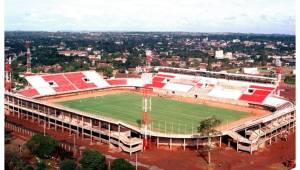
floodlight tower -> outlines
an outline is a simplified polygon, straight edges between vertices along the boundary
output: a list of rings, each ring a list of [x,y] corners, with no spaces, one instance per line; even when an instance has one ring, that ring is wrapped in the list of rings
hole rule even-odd
[[[25,44],[25,46],[27,50],[26,54],[27,58],[27,73],[31,73],[31,58],[30,45],[30,41],[26,41]]]
[[[150,94],[152,89],[146,88],[145,88],[142,90],[143,94],[143,111],[142,124],[142,128],[144,131],[143,145],[144,149],[148,148],[149,146],[148,132],[150,120],[150,114],[152,105],[151,100],[151,96],[148,94]]]
[[[146,66],[149,67],[151,66],[152,58],[153,60],[153,55],[151,50],[146,50]]]
[[[277,89],[276,87],[277,91],[276,89],[277,95],[280,95],[280,91],[283,87],[284,89],[284,82],[282,80],[283,69],[282,66],[278,66],[276,67],[277,79]]]
[[[11,91],[12,85],[11,70],[11,56],[9,56],[7,63],[5,65],[5,90],[7,91]]]

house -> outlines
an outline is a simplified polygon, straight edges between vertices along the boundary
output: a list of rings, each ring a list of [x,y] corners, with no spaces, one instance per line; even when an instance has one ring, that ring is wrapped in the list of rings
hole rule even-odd
[[[120,56],[114,59],[114,61],[118,61],[124,63],[122,64],[126,63],[128,57],[123,55]]]
[[[200,63],[199,65],[199,69],[202,70],[206,70],[206,69],[208,65],[207,63]]]
[[[179,65],[180,63],[180,56],[173,56],[170,58],[166,58],[166,60],[165,60],[168,65],[172,65],[170,64],[174,63]]]
[[[225,53],[225,54],[224,58],[231,59],[229,60],[233,59],[233,55],[232,52],[229,52]]]
[[[218,50],[216,51],[215,52],[215,58],[218,59],[224,59],[224,55],[223,50]]]
[[[101,55],[89,55],[88,57],[89,59],[94,61],[95,60],[101,60]]]
[[[88,53],[86,51],[74,50],[65,50],[61,51],[58,51],[59,55],[69,56],[73,56],[86,57],[88,56]]]
[[[188,62],[190,62],[190,64],[194,64],[194,62],[202,62],[202,58],[190,58],[189,57]]]
[[[256,68],[243,68],[243,72],[246,74],[253,74],[254,75],[259,74],[258,69]]]

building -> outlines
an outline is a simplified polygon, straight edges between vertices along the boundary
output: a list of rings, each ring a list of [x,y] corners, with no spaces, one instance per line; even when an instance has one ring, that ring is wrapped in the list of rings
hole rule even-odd
[[[280,59],[276,59],[275,61],[275,65],[278,67],[282,66],[282,63]]]
[[[287,59],[282,59],[283,63],[287,66],[295,66],[296,64],[296,59],[294,58],[285,58]]]
[[[101,51],[97,50],[93,51],[93,54],[98,55],[102,54],[101,53]]]
[[[59,55],[69,56],[73,56],[86,57],[88,56],[88,53],[86,51],[74,50],[66,50],[62,51],[58,51]]]
[[[204,71],[206,71],[206,69],[208,65],[207,63],[200,63],[199,66],[199,70]]]
[[[233,59],[233,55],[232,52],[229,52],[225,53],[225,54],[224,58],[231,59]]]
[[[202,58],[189,58],[188,61],[190,64],[191,65],[195,65],[196,63],[196,65],[202,62]]]
[[[243,68],[244,73],[247,74],[259,74],[258,69],[256,68]]]
[[[122,55],[114,59],[114,61],[118,61],[124,63],[122,64],[126,63],[127,59],[127,56]]]
[[[174,63],[179,65],[180,63],[180,56],[172,56],[171,58],[167,58],[166,61],[168,65],[172,65],[170,64]]]
[[[218,59],[224,59],[224,55],[223,50],[218,50],[216,51],[215,52],[215,58]]]
[[[235,43],[239,43],[242,42],[238,39],[233,39],[232,42]]]
[[[215,53],[213,50],[209,50],[208,52],[207,50],[207,54],[212,57],[216,54]]]

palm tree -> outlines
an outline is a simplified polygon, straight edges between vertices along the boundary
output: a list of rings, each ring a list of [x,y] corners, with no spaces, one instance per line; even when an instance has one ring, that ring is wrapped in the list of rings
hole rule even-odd
[[[214,129],[217,126],[221,124],[221,120],[217,118],[214,116],[207,118],[201,121],[200,122],[198,129],[198,131],[201,135],[206,136],[208,136],[208,164],[210,164],[211,160],[210,152],[211,150],[211,137],[215,135],[220,134],[220,132]]]

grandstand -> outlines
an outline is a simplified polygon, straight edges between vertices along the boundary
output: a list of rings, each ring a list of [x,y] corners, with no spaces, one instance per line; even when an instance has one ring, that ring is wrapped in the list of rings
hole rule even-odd
[[[94,71],[85,71],[62,73],[29,75],[25,77],[30,86],[15,93],[5,93],[5,105],[8,112],[7,116],[16,116],[21,119],[37,121],[43,121],[51,128],[74,131],[74,132],[83,136],[90,136],[92,140],[104,140],[117,146],[122,148],[125,152],[131,153],[142,150],[143,141],[141,139],[145,132],[142,128],[117,119],[101,115],[97,115],[57,105],[46,101],[51,98],[60,98],[76,96],[80,99],[80,96],[106,95],[119,90],[126,91],[132,93],[139,93],[141,88],[148,88],[152,89],[152,95],[156,95],[173,99],[205,104],[209,103],[213,105],[250,109],[265,110],[264,114],[257,115],[239,122],[233,126],[225,126],[217,128],[221,131],[220,135],[215,136],[216,139],[225,139],[230,143],[236,143],[237,149],[247,151],[251,153],[261,147],[263,143],[272,139],[278,135],[279,130],[289,130],[295,126],[295,107],[289,100],[275,94],[278,82],[277,78],[270,78],[258,76],[202,71],[185,69],[162,67],[155,67],[156,73],[146,73],[141,75],[141,78],[119,78],[105,79]],[[160,145],[175,146],[181,146],[185,149],[186,146],[194,146],[198,147],[200,139],[207,138],[193,131],[189,133],[173,133],[173,131],[158,131],[154,128],[150,126],[148,130],[151,135],[151,142],[155,143],[158,148]],[[126,112],[126,108],[121,110]]]
[[[51,95],[68,92],[80,91],[85,90],[92,89],[109,87],[110,86],[109,82],[105,81],[101,76],[94,71],[86,71],[82,72],[74,72],[54,74],[36,75],[30,75],[25,77],[28,82],[32,87],[28,89],[22,90],[19,92],[30,97],[36,96]]]

